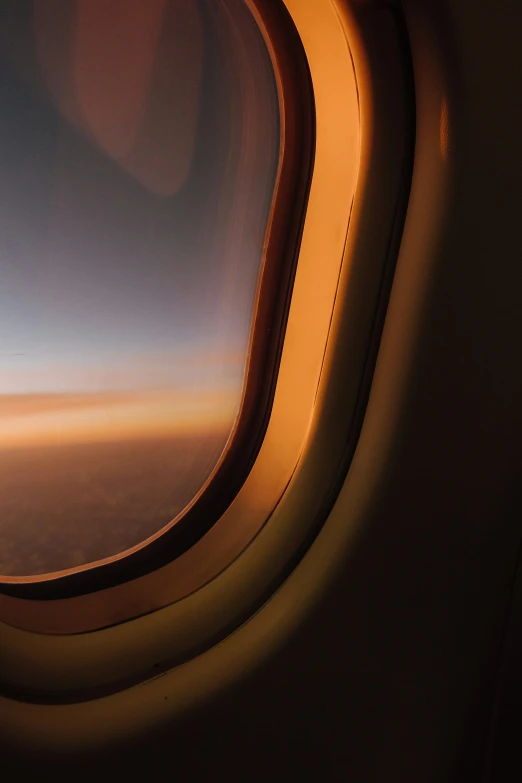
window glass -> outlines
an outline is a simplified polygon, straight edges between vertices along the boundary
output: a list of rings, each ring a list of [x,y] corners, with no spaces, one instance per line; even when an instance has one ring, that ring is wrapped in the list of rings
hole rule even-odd
[[[178,516],[210,477],[230,437],[240,406],[264,246],[279,157],[279,117],[276,85],[267,48],[244,0],[3,0],[0,8],[0,575],[25,577],[74,568],[110,557],[146,541]]]

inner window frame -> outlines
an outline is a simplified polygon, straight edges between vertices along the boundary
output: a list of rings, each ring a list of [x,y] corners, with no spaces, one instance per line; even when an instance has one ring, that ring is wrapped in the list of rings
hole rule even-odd
[[[252,15],[267,48],[277,88],[280,130],[278,169],[261,262],[253,315],[245,378],[239,412],[223,453],[208,479],[187,507],[168,525],[146,541],[124,552],[100,561],[54,573],[19,577],[0,577],[0,595],[39,601],[53,601],[94,594],[152,573],[177,559],[199,543],[201,563],[207,559],[206,547],[200,543],[236,497],[256,460],[267,428],[277,381],[277,373],[284,341],[284,335],[314,159],[314,116],[313,93],[306,57],[288,11],[282,3],[271,3],[266,0],[241,0]]]

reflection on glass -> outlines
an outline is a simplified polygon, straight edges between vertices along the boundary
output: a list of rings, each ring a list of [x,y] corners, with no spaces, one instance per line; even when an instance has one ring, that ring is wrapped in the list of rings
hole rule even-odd
[[[4,0],[0,6],[0,274],[0,574],[16,576],[35,575],[80,566],[122,552],[161,530],[190,502],[212,472],[232,430],[241,399],[257,287],[279,155],[279,118],[275,80],[261,35],[243,0]]]

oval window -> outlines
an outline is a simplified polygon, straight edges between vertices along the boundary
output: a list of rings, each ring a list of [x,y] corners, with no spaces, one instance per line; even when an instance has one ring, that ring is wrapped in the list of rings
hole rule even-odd
[[[0,152],[2,176],[0,190],[0,575],[26,577],[81,568],[141,546],[178,518],[208,482],[233,436],[243,399],[270,212],[277,179],[280,139],[278,93],[269,54],[254,18],[242,0],[11,0],[0,5]]]

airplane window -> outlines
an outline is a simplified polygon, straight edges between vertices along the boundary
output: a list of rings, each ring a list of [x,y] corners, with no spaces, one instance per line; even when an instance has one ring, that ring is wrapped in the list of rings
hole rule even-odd
[[[333,525],[345,550],[357,542],[366,510],[374,507],[388,452],[365,417],[410,191],[417,118],[408,37],[396,5],[291,0],[6,0],[0,4],[0,166],[0,542],[1,730],[23,727],[30,753],[51,739],[55,748],[83,747],[85,725],[108,747],[122,729],[117,713],[105,707],[114,696],[137,731],[174,703],[178,715],[206,698],[195,663],[204,660],[217,667],[216,685],[227,687],[246,665],[238,647],[239,668],[222,665],[227,647],[284,593],[302,559],[306,581],[317,544],[324,555],[324,524]],[[326,571],[297,608],[290,592],[251,648],[257,662],[283,641],[312,605]],[[167,688],[181,698],[163,699],[163,676],[181,676]],[[372,459],[361,472],[360,440]],[[333,522],[340,501],[348,511]]]
[[[244,0],[4,0],[0,6],[0,154],[2,175],[0,189],[0,575],[28,577],[90,565],[142,545],[174,521],[209,481],[234,435],[243,400],[269,219],[278,171],[280,122],[276,83],[267,47]]]

